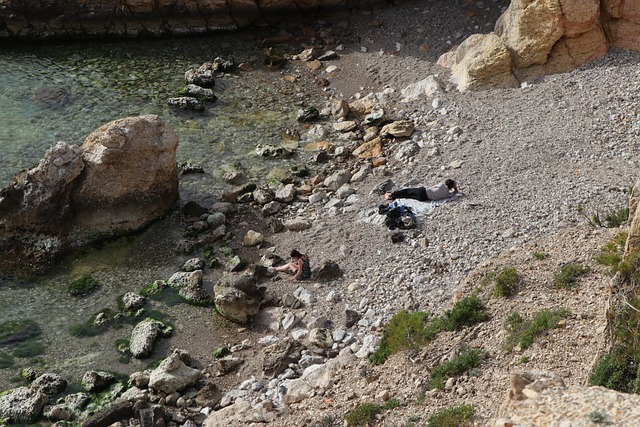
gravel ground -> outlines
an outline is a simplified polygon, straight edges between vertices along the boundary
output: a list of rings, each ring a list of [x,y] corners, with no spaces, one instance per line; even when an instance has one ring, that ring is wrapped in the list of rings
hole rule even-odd
[[[402,143],[387,145],[387,165],[376,169],[363,182],[354,184],[357,199],[336,215],[326,209],[301,202],[290,205],[290,217],[302,216],[314,220],[311,230],[276,234],[268,239],[282,256],[295,247],[309,254],[315,265],[326,259],[336,261],[345,273],[343,279],[330,284],[310,283],[306,286],[318,297],[318,303],[305,310],[306,320],[325,315],[341,326],[345,307],[367,314],[359,329],[359,336],[378,331],[381,324],[403,308],[441,312],[450,307],[455,293],[467,294],[478,287],[486,275],[510,264],[523,273],[524,281],[516,297],[502,302],[484,292],[494,319],[472,333],[437,338],[420,357],[400,355],[371,372],[365,362],[341,373],[335,388],[288,409],[288,414],[272,425],[315,425],[365,402],[379,400],[382,389],[410,404],[381,418],[379,425],[407,425],[413,415],[423,421],[438,408],[464,403],[474,403],[480,422],[494,418],[506,395],[510,370],[551,369],[559,373],[568,385],[583,385],[602,342],[605,303],[610,278],[592,259],[600,247],[619,231],[592,227],[589,220],[627,205],[630,188],[637,180],[638,158],[633,154],[638,134],[638,52],[613,51],[606,57],[568,73],[543,77],[517,88],[458,93],[447,82],[448,72],[435,64],[436,58],[475,26],[486,29],[502,5],[492,3],[487,14],[470,17],[462,6],[431,1],[397,6],[351,19],[348,26],[335,26],[344,49],[333,73],[307,71],[303,63],[291,64],[311,82],[320,75],[330,80],[326,95],[350,100],[385,88],[388,117],[412,120],[418,127],[412,138],[422,149],[411,158],[398,161],[394,157]],[[388,179],[396,185],[438,183],[449,177],[456,178],[465,197],[437,208],[419,228],[406,233],[404,242],[392,244],[389,231],[372,221],[362,221],[384,201],[375,190]],[[506,315],[517,310],[527,318],[543,308],[568,308],[573,313],[565,327],[519,355],[501,350],[506,333],[503,326]],[[435,363],[457,351],[462,344],[485,349],[488,355],[478,376],[463,376],[450,391],[430,393],[426,399],[419,398],[419,388]],[[399,102],[401,89],[432,74],[438,76],[444,89],[433,97],[410,103]],[[553,276],[569,261],[587,265],[592,272],[572,291],[554,289]],[[276,296],[295,290],[295,285],[277,278],[268,288]],[[325,298],[330,291],[338,292],[342,300],[328,303]],[[551,255],[542,262],[531,257],[534,250]]]

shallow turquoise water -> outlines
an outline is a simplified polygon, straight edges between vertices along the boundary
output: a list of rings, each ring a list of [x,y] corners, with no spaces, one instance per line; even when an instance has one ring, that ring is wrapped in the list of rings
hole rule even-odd
[[[290,97],[284,96],[278,85],[283,82],[278,73],[261,68],[262,53],[259,36],[246,33],[199,38],[95,43],[71,43],[21,44],[0,51],[0,96],[3,100],[0,117],[0,182],[4,187],[15,173],[36,163],[48,147],[60,140],[79,145],[96,128],[114,119],[141,114],[158,114],[170,124],[179,136],[178,160],[201,164],[212,177],[220,177],[226,164],[237,163],[255,172],[266,171],[275,164],[252,157],[251,153],[257,143],[279,143],[279,133],[286,127],[295,126],[295,108]],[[218,56],[233,56],[236,62],[251,62],[256,68],[253,72],[224,75],[218,79],[214,90],[219,99],[203,113],[184,112],[169,108],[166,101],[184,86],[184,72]],[[185,191],[198,193],[198,189],[187,186]],[[210,182],[200,188],[208,188],[216,182]]]
[[[239,33],[195,38],[116,42],[20,44],[4,48],[0,53],[0,186],[6,185],[15,173],[38,162],[48,147],[60,140],[79,145],[96,128],[118,118],[149,113],[161,115],[173,128],[179,136],[178,162],[188,161],[203,166],[206,173],[181,177],[180,192],[181,200],[213,201],[225,186],[220,178],[230,164],[240,165],[249,177],[260,177],[274,167],[291,165],[301,159],[266,160],[251,153],[257,143],[279,143],[284,128],[299,128],[295,118],[302,89],[284,81],[279,73],[261,67],[262,49],[258,34]],[[18,358],[11,367],[0,369],[0,390],[15,386],[12,380],[21,367],[33,365],[65,374],[75,381],[86,369],[109,369],[126,373],[145,368],[146,360],[122,364],[114,347],[115,339],[128,339],[131,327],[90,338],[75,338],[69,334],[69,327],[85,321],[94,313],[106,307],[116,309],[116,297],[128,291],[139,291],[146,283],[170,277],[187,257],[175,255],[173,247],[181,232],[180,226],[169,217],[138,236],[118,241],[71,257],[45,277],[27,282],[0,279],[0,323],[10,320],[33,319],[43,328],[42,339],[47,348],[45,355],[27,359]],[[184,85],[184,72],[216,57],[230,55],[238,62],[251,62],[256,70],[223,75],[217,81],[214,90],[219,99],[203,113],[175,111],[165,101]],[[199,327],[210,327],[213,336],[219,322],[211,309],[183,305],[168,307],[160,303],[151,303],[155,308],[166,311],[176,325],[178,333],[188,333],[190,319],[197,318]],[[100,288],[88,297],[74,298],[66,292],[69,280],[88,271],[100,282]],[[161,357],[168,346],[168,341],[160,345],[154,357]],[[213,349],[215,341],[205,343]]]

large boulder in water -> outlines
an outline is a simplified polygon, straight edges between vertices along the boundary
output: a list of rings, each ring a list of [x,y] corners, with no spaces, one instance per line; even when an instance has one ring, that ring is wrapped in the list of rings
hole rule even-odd
[[[62,224],[71,220],[71,208],[70,201],[72,188],[85,166],[82,157],[82,148],[78,146],[72,146],[64,142],[58,142],[46,151],[43,159],[35,166],[28,170],[22,171],[15,176],[10,184],[0,191],[0,228],[7,230],[28,230],[36,232],[52,232],[58,230]]]
[[[72,194],[72,206],[75,213],[75,223],[77,231],[85,234],[124,232],[138,229],[150,221],[164,214],[172,205],[178,196],[178,172],[176,158],[178,139],[175,133],[158,115],[147,115],[116,120],[101,127],[88,136],[82,145],[85,168]]]
[[[4,254],[0,265],[0,274],[17,271],[22,264],[32,272],[40,265],[67,249],[78,247],[99,236],[107,238],[135,231],[165,214],[178,197],[178,170],[176,162],[177,135],[159,116],[147,115],[116,120],[94,131],[80,147],[58,142],[46,152],[44,158],[35,166],[16,175],[10,184],[0,191],[0,251]]]

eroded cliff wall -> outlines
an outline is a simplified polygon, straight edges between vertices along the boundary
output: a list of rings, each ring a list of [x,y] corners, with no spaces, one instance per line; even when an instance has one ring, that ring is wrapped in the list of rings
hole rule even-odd
[[[300,16],[313,16],[328,12],[366,6],[382,2],[378,0],[90,0],[0,0],[0,38],[42,39],[47,38],[108,37],[132,37],[206,33],[218,30],[229,30],[243,28],[254,25],[261,26],[279,24]]]

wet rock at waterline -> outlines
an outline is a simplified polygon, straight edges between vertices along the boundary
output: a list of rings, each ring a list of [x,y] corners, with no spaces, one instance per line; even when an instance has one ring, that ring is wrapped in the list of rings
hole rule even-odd
[[[169,106],[181,109],[187,110],[200,111],[204,111],[205,108],[203,103],[195,97],[187,96],[177,97],[169,98],[167,102]]]
[[[59,227],[61,222],[73,221],[72,215],[71,193],[85,167],[83,159],[83,148],[62,142],[58,142],[46,151],[43,159],[35,166],[28,170],[20,172],[15,176],[10,184],[0,191],[0,226],[7,230],[32,230],[36,232],[55,232]]]
[[[19,423],[29,423],[35,421],[40,415],[48,399],[45,394],[38,390],[35,390],[29,387],[20,387],[11,390],[0,396],[0,419],[6,419],[10,422]]]
[[[187,365],[190,363],[190,356],[186,352],[176,349],[170,356],[163,360],[159,366],[151,372],[148,387],[158,392],[169,394],[185,388],[195,383],[201,376],[202,372]]]
[[[15,257],[17,261],[40,263],[53,258],[66,249],[79,247],[100,236],[107,238],[139,230],[168,211],[178,197],[178,176],[176,158],[178,139],[175,133],[158,115],[147,115],[116,120],[101,127],[88,136],[81,147],[59,142],[52,146],[37,165],[16,175],[10,184],[0,191],[0,247],[8,258]],[[12,265],[11,259],[6,259],[6,265]]]
[[[85,169],[73,191],[73,206],[76,217],[76,228],[83,233],[98,233],[136,230],[165,213],[173,204],[178,196],[178,178],[176,158],[178,139],[175,133],[158,115],[147,115],[116,120],[99,128],[88,137],[83,144]]]
[[[221,315],[236,323],[244,324],[248,322],[252,316],[256,315],[259,311],[259,302],[261,297],[256,284],[256,280],[253,275],[228,273],[223,276],[214,287],[215,301],[216,308]]]
[[[171,331],[171,328],[166,326],[161,322],[151,319],[146,319],[135,326],[131,334],[130,347],[130,351],[135,358],[143,358],[148,356],[152,353],[154,345],[160,335],[170,335]]]

